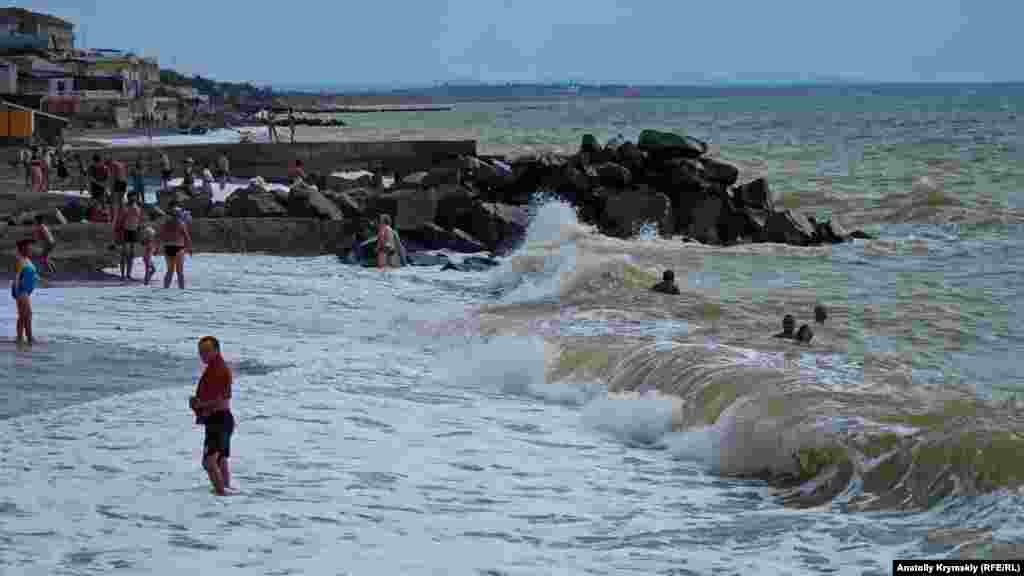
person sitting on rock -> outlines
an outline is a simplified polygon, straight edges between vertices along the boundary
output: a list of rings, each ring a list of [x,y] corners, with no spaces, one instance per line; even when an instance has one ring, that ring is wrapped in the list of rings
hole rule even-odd
[[[797,332],[795,339],[800,343],[809,344],[813,337],[813,332],[809,325],[803,324]]]
[[[653,286],[651,290],[665,294],[676,295],[681,294],[680,290],[676,284],[674,278],[674,274],[673,270],[665,270],[663,273],[663,277],[662,281]]]
[[[795,319],[792,315],[786,314],[783,320],[783,331],[780,333],[773,336],[777,338],[795,339]]]
[[[825,306],[821,304],[817,304],[814,308],[814,312],[815,322],[818,324],[824,324],[824,323],[828,316]]]

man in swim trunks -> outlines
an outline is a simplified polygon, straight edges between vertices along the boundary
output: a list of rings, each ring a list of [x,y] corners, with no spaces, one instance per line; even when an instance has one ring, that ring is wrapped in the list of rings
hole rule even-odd
[[[231,404],[233,377],[221,354],[219,341],[214,336],[206,336],[199,340],[198,347],[200,357],[206,367],[199,381],[195,395],[190,398],[190,407],[195,415],[197,423],[204,424],[205,430],[203,464],[216,494],[223,496],[230,487],[231,476],[228,461],[230,454],[230,441],[236,424],[231,411]]]
[[[32,318],[31,295],[36,286],[38,278],[36,270],[30,258],[32,239],[23,239],[16,242],[17,258],[15,276],[11,289],[12,298],[16,301],[17,310],[16,333],[16,340],[19,345],[27,340],[29,345],[35,342],[32,329]]]
[[[118,219],[115,225],[115,230],[119,231],[121,252],[120,267],[121,275],[123,280],[130,280],[135,256],[134,248],[135,244],[140,242],[139,229],[141,225],[143,214],[138,195],[132,192],[128,198],[128,203],[118,214]]]

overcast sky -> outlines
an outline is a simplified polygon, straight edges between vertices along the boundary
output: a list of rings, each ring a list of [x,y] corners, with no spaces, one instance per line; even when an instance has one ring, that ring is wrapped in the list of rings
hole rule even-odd
[[[18,6],[54,14],[76,23],[77,45],[92,48],[123,48],[159,58],[161,65],[222,80],[251,81],[259,84],[412,85],[458,80],[494,82],[568,80],[594,82],[681,84],[716,80],[781,81],[830,77],[884,81],[991,81],[1024,80],[1019,54],[1018,28],[1024,19],[1024,0],[716,0],[708,3],[673,0],[374,0],[367,2],[300,0],[261,3],[236,0],[42,0],[13,2]]]

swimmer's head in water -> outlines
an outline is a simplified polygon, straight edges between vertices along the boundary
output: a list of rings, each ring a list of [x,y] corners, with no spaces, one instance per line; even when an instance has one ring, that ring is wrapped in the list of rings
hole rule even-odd
[[[198,343],[198,348],[199,354],[204,363],[208,363],[214,356],[220,353],[220,345],[218,339],[212,336],[203,336]]]
[[[663,282],[670,283],[674,282],[675,277],[674,274],[674,270],[668,269],[663,272]]]
[[[827,311],[824,305],[820,304],[816,304],[814,308],[814,314],[816,323],[824,323],[827,318]]]
[[[811,328],[807,324],[803,324],[799,329],[796,336],[796,340],[803,343],[810,343],[813,337],[813,332]]]
[[[792,334],[796,327],[795,323],[795,319],[792,315],[786,314],[783,320],[783,332],[786,334]]]

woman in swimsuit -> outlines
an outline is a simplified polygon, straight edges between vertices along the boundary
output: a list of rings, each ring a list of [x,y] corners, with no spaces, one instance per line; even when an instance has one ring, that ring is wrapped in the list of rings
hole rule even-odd
[[[12,284],[11,293],[16,302],[17,310],[16,330],[18,344],[22,343],[27,339],[28,344],[33,344],[31,295],[35,288],[37,281],[37,274],[36,269],[30,258],[30,247],[33,241],[29,238],[16,242],[17,256],[15,279]]]
[[[385,214],[380,216],[377,233],[377,240],[376,244],[377,252],[377,263],[379,269],[384,269],[388,267],[392,264],[392,257],[397,252],[397,248],[393,229],[391,227],[391,219],[389,215]]]
[[[178,207],[176,202],[172,202],[169,206],[169,213],[160,229],[160,239],[164,246],[164,252],[167,265],[164,281],[164,288],[169,288],[173,275],[177,273],[179,289],[184,289],[185,285],[183,269],[184,257],[183,251],[192,254],[192,242],[188,229],[178,215]]]

